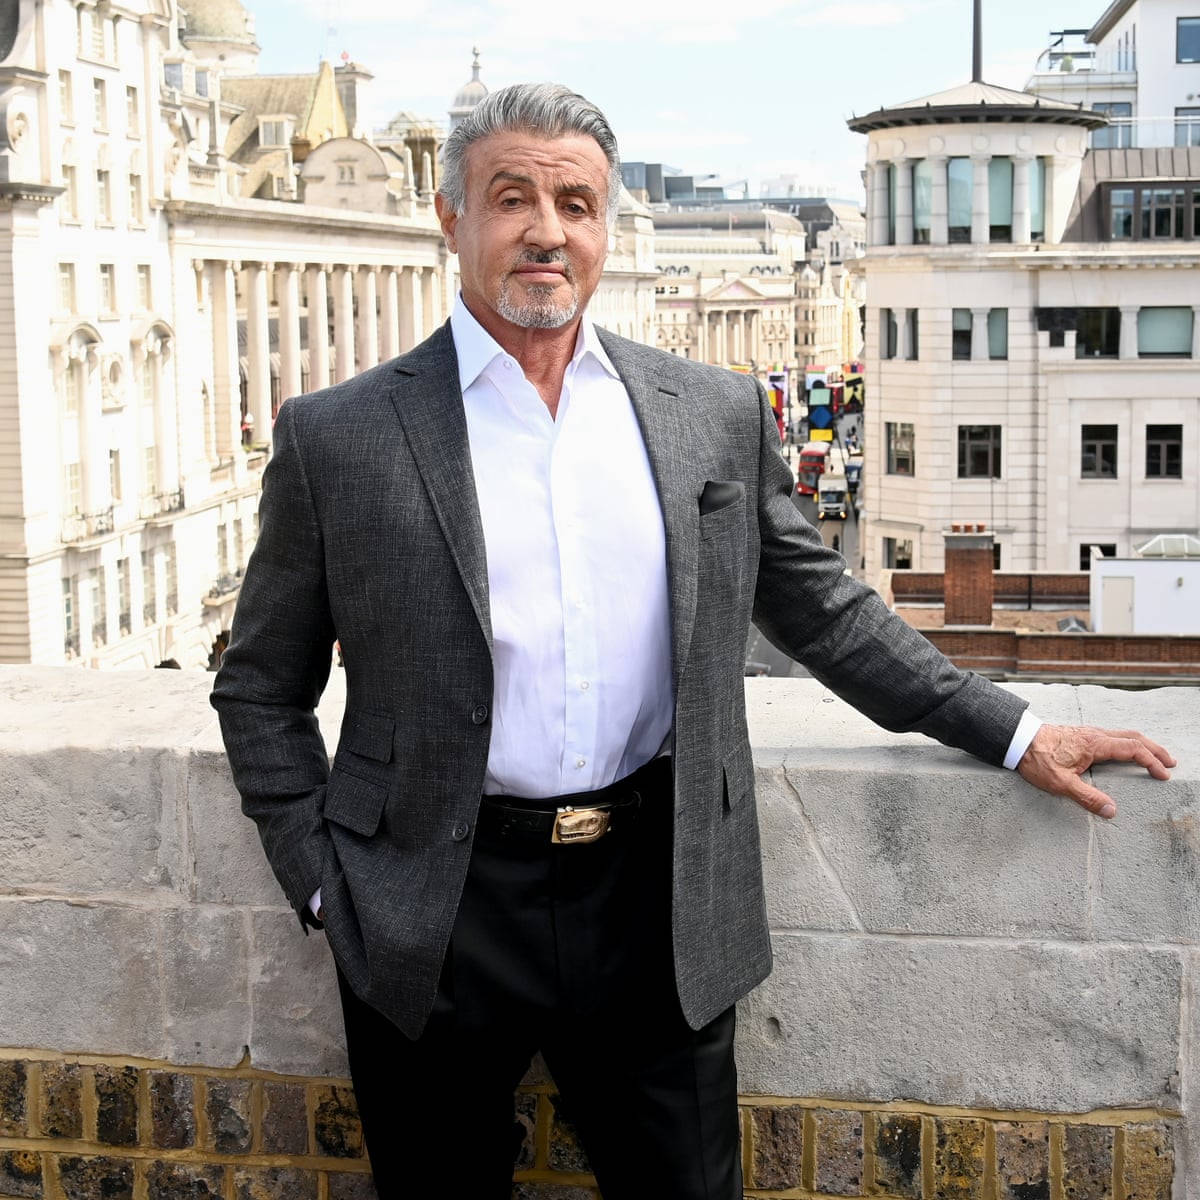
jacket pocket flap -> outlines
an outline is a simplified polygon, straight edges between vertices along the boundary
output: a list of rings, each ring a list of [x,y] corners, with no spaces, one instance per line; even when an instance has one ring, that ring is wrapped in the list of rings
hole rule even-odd
[[[326,791],[323,814],[326,819],[365,837],[372,837],[378,829],[389,791],[385,784],[373,782],[335,768],[330,775]]]
[[[378,762],[386,763],[392,761],[395,721],[391,716],[367,712],[346,713],[343,719],[338,748]]]
[[[743,742],[725,754],[723,760],[724,788],[724,798],[726,807],[732,809],[753,789],[754,775],[753,756],[748,742]]]

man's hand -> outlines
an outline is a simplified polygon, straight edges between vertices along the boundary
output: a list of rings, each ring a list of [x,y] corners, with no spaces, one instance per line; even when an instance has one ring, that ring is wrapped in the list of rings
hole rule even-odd
[[[1018,764],[1017,769],[1028,782],[1049,793],[1068,797],[1090,812],[1107,819],[1115,816],[1116,807],[1111,797],[1085,781],[1081,776],[1096,763],[1108,761],[1134,762],[1144,767],[1152,777],[1162,780],[1170,778],[1167,768],[1176,766],[1176,760],[1163,748],[1136,731],[1114,731],[1094,727],[1044,724],[1038,731]]]

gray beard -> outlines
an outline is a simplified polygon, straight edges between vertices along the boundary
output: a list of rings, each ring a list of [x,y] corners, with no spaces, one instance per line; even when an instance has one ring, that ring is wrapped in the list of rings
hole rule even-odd
[[[579,307],[578,293],[572,283],[570,301],[563,306],[553,299],[555,288],[530,288],[530,298],[521,304],[516,303],[509,294],[507,285],[502,285],[497,307],[498,314],[511,323],[524,328],[555,329],[563,327],[575,318]]]

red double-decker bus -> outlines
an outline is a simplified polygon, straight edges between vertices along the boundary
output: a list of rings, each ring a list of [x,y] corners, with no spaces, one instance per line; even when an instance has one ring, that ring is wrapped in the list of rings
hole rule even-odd
[[[797,466],[797,492],[806,495],[817,495],[819,478],[827,471],[831,446],[829,442],[809,442],[801,450]]]

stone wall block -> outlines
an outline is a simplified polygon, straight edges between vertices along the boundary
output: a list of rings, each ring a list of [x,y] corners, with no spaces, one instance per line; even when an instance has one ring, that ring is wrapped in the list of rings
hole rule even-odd
[[[150,1057],[162,1057],[162,994],[157,963],[158,915],[138,907],[92,906],[48,900],[0,899],[0,1013],[4,1013],[4,1041],[11,1046],[52,1047],[63,1052],[112,1053]]]
[[[882,755],[871,771],[788,766],[786,775],[801,796],[827,860],[864,926],[869,931],[1017,937],[1083,935],[1087,929],[1087,824],[1066,806],[1032,803],[1028,786],[1009,775],[931,750],[918,769],[895,770]],[[958,800],[950,805],[937,798],[951,785]],[[1006,846],[1003,870],[996,870],[996,846]]]
[[[988,1107],[1066,1112],[1173,1102],[1167,1087],[1177,1086],[1181,964],[1175,952],[1134,947],[1073,947],[797,934],[774,936],[775,970],[739,1007],[739,1082],[747,1093],[791,1095],[800,1079],[807,1094],[851,1101],[905,1097],[919,1102],[977,1107],[984,1097]]]
[[[983,1195],[984,1171],[985,1123],[981,1120],[953,1118],[938,1118],[935,1129],[934,1168],[935,1193],[940,1200],[981,1200]]]
[[[264,1153],[305,1154],[308,1150],[308,1128],[305,1085],[279,1082],[264,1082],[262,1090],[262,1149]]]
[[[875,1178],[872,1193],[919,1199],[922,1189],[922,1138],[921,1118],[918,1114],[880,1112],[875,1117],[874,1149],[875,1159]]]
[[[818,1110],[814,1114],[815,1148],[815,1182],[817,1191],[834,1195],[857,1196],[862,1194],[863,1164],[863,1118],[861,1113],[843,1110]]]
[[[1063,1192],[1067,1200],[1110,1200],[1113,1195],[1114,1146],[1114,1129],[1105,1126],[1067,1125],[1064,1130],[1063,1149]]]
[[[132,1161],[103,1156],[58,1156],[56,1165],[62,1193],[71,1200],[134,1200],[134,1169]]]
[[[250,1108],[251,1082],[247,1079],[224,1077],[209,1077],[206,1082],[205,1114],[207,1123],[209,1148],[221,1154],[244,1154],[250,1150],[252,1135]]]
[[[194,1146],[196,1138],[195,1096],[195,1079],[190,1075],[164,1071],[151,1071],[149,1075],[149,1095],[152,1143],[158,1149],[181,1149]]]
[[[1172,1128],[1162,1121],[1151,1124],[1126,1127],[1123,1178],[1126,1200],[1170,1200],[1172,1192],[1174,1154]]]
[[[520,1170],[529,1168],[534,1165],[536,1153],[536,1137],[538,1102],[538,1093],[520,1092],[515,1096],[514,1119],[514,1137],[519,1137],[520,1141],[515,1161],[515,1169]]]
[[[166,1058],[178,1062],[198,1063],[213,1067],[234,1067],[240,1060],[250,1039],[250,1005],[248,976],[249,940],[245,916],[242,911],[193,905],[163,912],[162,970],[166,992]]]
[[[362,1126],[353,1092],[349,1087],[325,1086],[315,1090],[315,1129],[316,1153],[327,1157],[350,1158],[363,1156],[364,1148]]]
[[[148,1200],[223,1200],[225,1171],[222,1166],[194,1163],[155,1161],[150,1164],[146,1172]]]
[[[74,1063],[48,1062],[42,1063],[41,1076],[41,1133],[48,1137],[80,1139],[83,1135],[82,1092],[83,1075],[80,1066]]]
[[[567,1172],[587,1172],[591,1169],[579,1138],[569,1107],[558,1093],[551,1093],[549,1099],[552,1110],[552,1116],[549,1134],[548,1165],[551,1170]]]
[[[379,1200],[371,1175],[366,1173],[331,1172],[327,1175],[329,1200]]]
[[[1045,1122],[998,1122],[994,1125],[1000,1200],[1050,1200],[1049,1163],[1049,1125]]]
[[[27,1064],[19,1060],[0,1060],[0,1136],[23,1137],[28,1133],[28,1102],[27,1098],[28,1078]]]
[[[97,1140],[102,1144],[114,1146],[132,1146],[138,1143],[138,1070],[133,1066],[118,1067],[99,1063],[94,1069],[94,1082],[97,1106]]]
[[[323,934],[305,936],[292,910],[255,910],[250,913],[251,939],[249,985],[253,1016],[248,1042],[254,1066],[283,1074],[309,1074],[346,1077],[348,1070],[335,967]]]
[[[752,1159],[749,1187],[777,1189],[802,1187],[804,1107],[796,1106],[764,1106],[754,1106],[750,1111]]]
[[[33,1151],[15,1150],[0,1150],[0,1196],[39,1200],[44,1194],[43,1168],[41,1155]]]
[[[318,1179],[317,1172],[289,1167],[271,1167],[259,1169],[236,1169],[234,1181],[234,1194],[237,1200],[317,1200]]]

